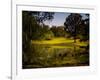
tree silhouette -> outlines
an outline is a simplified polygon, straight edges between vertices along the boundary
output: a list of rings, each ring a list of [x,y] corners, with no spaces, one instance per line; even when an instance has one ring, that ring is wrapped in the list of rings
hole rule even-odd
[[[80,24],[82,20],[82,16],[80,14],[76,13],[71,13],[66,19],[65,24],[64,22],[65,27],[65,31],[68,31],[70,34],[71,32],[71,34],[74,38],[74,42],[76,42],[76,36],[78,32],[78,30],[77,30],[79,26],[79,24]]]

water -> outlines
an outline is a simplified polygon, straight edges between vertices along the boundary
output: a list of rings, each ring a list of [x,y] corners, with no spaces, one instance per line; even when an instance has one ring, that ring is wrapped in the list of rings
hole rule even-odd
[[[68,45],[49,45],[45,44],[47,45],[43,44],[37,45],[38,44],[33,44],[31,48],[32,48],[31,51],[32,52],[27,53],[23,53],[23,67],[24,69],[35,68],[40,68],[55,67],[68,67],[73,66],[71,67],[76,66],[89,66],[89,48],[85,47],[83,47],[72,45],[74,46],[70,45],[72,46]]]

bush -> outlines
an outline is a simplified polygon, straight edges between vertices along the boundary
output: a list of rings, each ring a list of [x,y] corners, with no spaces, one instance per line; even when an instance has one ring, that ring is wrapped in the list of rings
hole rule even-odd
[[[89,40],[88,35],[78,35],[78,37],[80,40],[81,41],[85,41]]]
[[[53,32],[51,31],[46,32],[48,33],[44,33],[43,38],[43,39],[47,40],[51,40],[54,36]]]

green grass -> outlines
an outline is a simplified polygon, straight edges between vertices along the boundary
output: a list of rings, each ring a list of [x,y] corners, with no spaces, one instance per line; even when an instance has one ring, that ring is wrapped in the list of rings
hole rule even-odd
[[[39,40],[32,40],[32,43],[43,44],[55,44],[68,43],[75,41],[73,40],[64,38],[60,37],[62,38],[54,38],[50,40],[43,40],[37,41]]]
[[[73,39],[71,39],[60,37],[58,38],[54,38],[50,40],[32,40],[32,44],[45,44],[54,45],[61,44],[59,45],[64,44],[62,45],[66,44],[69,45],[67,44],[72,45],[85,46],[87,46],[88,42],[81,42],[78,40],[77,39],[75,44]]]
[[[73,47],[71,46],[57,46],[53,45],[52,48],[66,48],[73,49]]]

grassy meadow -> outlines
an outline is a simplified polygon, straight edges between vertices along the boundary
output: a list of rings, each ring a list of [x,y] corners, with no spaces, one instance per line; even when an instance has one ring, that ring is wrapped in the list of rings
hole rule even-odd
[[[51,40],[33,40],[31,41],[33,45],[34,44],[47,44],[54,45],[54,44],[58,45],[56,44],[61,45],[59,44],[65,45],[63,44],[68,45],[69,44],[70,45],[83,46],[87,46],[88,44],[88,42],[80,42],[79,39],[76,39],[76,43],[75,44],[73,39],[72,39],[60,37],[61,38],[57,37],[59,38],[54,38]]]

